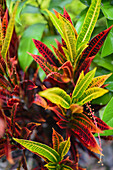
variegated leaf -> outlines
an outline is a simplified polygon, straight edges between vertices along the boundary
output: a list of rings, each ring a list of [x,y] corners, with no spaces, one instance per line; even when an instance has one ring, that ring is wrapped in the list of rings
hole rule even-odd
[[[2,47],[2,49],[1,53],[4,59],[5,57],[6,59],[6,56],[9,46],[13,32],[15,20],[16,11],[19,3],[19,1],[16,2],[16,3],[12,14],[8,25],[5,38],[4,43]]]
[[[45,59],[38,55],[34,55],[34,54],[29,53],[27,54],[31,55],[34,59],[44,71],[46,74],[47,75],[50,73],[55,72],[57,69],[57,67],[53,66],[46,61]]]
[[[83,94],[91,82],[95,74],[96,70],[97,69],[93,69],[93,70],[87,73],[82,80],[79,81],[79,82],[75,87],[72,95],[72,99],[77,99],[78,100]]]
[[[62,24],[63,32],[65,39],[66,45],[68,50],[69,56],[70,54],[69,60],[70,58],[71,63],[73,63],[76,56],[76,39],[74,30],[72,24],[66,19],[60,15],[59,16],[60,21],[61,19]]]
[[[49,162],[48,164],[44,165],[48,170],[56,170],[57,168],[57,167],[56,163]]]
[[[64,141],[63,137],[53,129],[52,137],[53,149],[54,149],[58,152],[59,151],[59,147],[60,143]]]
[[[93,30],[99,15],[100,9],[101,0],[92,0],[92,2],[86,15],[83,25],[78,37],[77,42],[77,50],[78,48],[82,42],[87,42],[89,41]]]
[[[110,74],[106,75],[99,76],[92,79],[92,81],[89,85],[88,88],[97,87],[101,87],[104,83],[112,74],[111,72]]]
[[[52,87],[54,88],[49,88],[49,89],[39,92],[39,96],[40,94],[43,98],[44,97],[49,100],[53,103],[58,104],[56,105],[60,105],[64,108],[70,109],[69,108],[71,103],[71,99],[69,95],[62,89],[57,87]]]
[[[107,90],[102,88],[96,87],[92,87],[94,88],[90,88],[84,92],[84,94],[78,99],[77,104],[82,105],[83,105],[88,102],[93,100],[94,99],[95,99],[103,95],[109,91]]]
[[[41,143],[28,140],[13,138],[13,140],[14,140],[20,144],[24,147],[31,151],[32,152],[36,154],[38,154],[45,157],[46,158],[50,161],[54,163],[58,162],[60,161],[60,157],[58,153],[53,149],[50,147],[46,145]]]
[[[63,33],[62,24],[60,20],[51,12],[48,10],[46,10],[49,15],[50,19],[51,19],[53,24],[60,34],[63,39],[65,40],[64,34]]]
[[[59,66],[59,62],[58,61],[52,52],[45,44],[38,40],[33,39],[33,41],[36,47],[40,53],[46,60],[47,62],[54,66],[58,66],[57,67]]]
[[[59,152],[58,152],[61,157],[61,161],[65,155],[66,155],[69,150],[70,146],[70,138],[67,139],[69,140],[66,140],[60,143],[59,148]]]

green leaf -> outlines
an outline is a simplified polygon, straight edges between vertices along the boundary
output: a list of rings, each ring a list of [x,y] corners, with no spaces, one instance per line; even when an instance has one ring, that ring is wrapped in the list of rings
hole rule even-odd
[[[113,20],[113,5],[110,4],[110,1],[106,1],[108,2],[104,2],[101,4],[101,8],[104,15],[107,19]]]
[[[102,119],[105,123],[111,127],[113,127],[113,97],[112,97],[105,109],[104,113],[103,114]],[[113,130],[106,130],[106,132],[105,130],[103,134],[100,135],[105,136],[113,135]]]
[[[15,20],[16,11],[19,3],[19,1],[17,1],[14,8],[13,12],[9,21],[9,23],[7,29],[5,38],[4,43],[2,47],[2,49],[1,54],[3,58],[6,58],[6,55],[9,47],[13,32]]]
[[[80,78],[79,83],[78,82],[74,89],[72,96],[72,99],[76,100],[74,99],[79,99],[83,94],[91,82],[95,74],[96,70],[96,68],[86,74],[83,79],[81,79]]]
[[[49,162],[48,164],[44,165],[46,167],[50,170],[56,170],[56,163]]]
[[[67,139],[69,140],[66,140],[60,143],[59,149],[59,153],[61,157],[62,160],[63,158],[67,153],[69,151],[70,145],[70,138]]]
[[[62,170],[74,170],[72,168],[66,165],[62,164]]]
[[[45,28],[45,24],[43,24],[37,23],[39,24],[35,24],[28,27],[23,34],[20,41],[18,52],[18,57],[21,68],[24,70],[27,68],[25,67],[29,67],[33,60],[32,56],[31,56],[26,52],[34,53],[32,54],[37,54],[37,50],[32,40],[32,38],[40,40],[42,36],[43,32]]]
[[[71,103],[71,99],[69,95],[63,90],[62,89],[57,87],[52,87],[54,88],[50,88],[46,90],[39,92],[39,95],[43,97],[44,97],[49,100],[53,103],[58,104],[56,105],[60,105],[65,108],[69,109]]]
[[[13,138],[14,140],[23,146],[27,149],[34,153],[38,154],[46,158],[50,161],[54,163],[59,162],[60,157],[58,153],[53,149],[50,147],[46,145],[41,143],[28,140]]]
[[[82,42],[87,42],[89,41],[93,30],[99,15],[100,9],[101,0],[93,0],[86,15],[85,20],[79,35],[77,41],[77,49]]]
[[[72,64],[74,60],[74,59],[76,56],[76,38],[74,28],[72,24],[66,19],[59,15],[59,19],[61,20],[63,32],[65,38],[66,44],[68,51],[70,57],[69,58]]]
[[[113,28],[112,28],[107,37],[103,45],[102,52],[101,53],[101,57],[104,57],[109,55],[113,53]],[[112,24],[113,26],[113,21],[111,20],[107,20],[107,28],[111,26]]]
[[[104,94],[108,92],[108,90],[102,88],[96,87],[92,87],[94,88],[90,88],[84,92],[84,93],[81,97],[81,99],[80,97],[77,103],[77,104],[81,105],[85,105],[83,104],[90,102],[88,101],[92,101],[92,100],[104,95]]]
[[[113,59],[112,55],[102,58],[101,59],[100,54],[97,54],[93,61],[95,63],[99,66],[100,66],[113,72]]]
[[[63,33],[62,24],[60,20],[51,12],[47,10],[46,10],[49,15],[50,18],[53,24],[60,34],[63,39],[65,40],[64,34]]]
[[[40,12],[39,8],[36,7],[28,4],[22,9],[21,14],[21,15],[25,13],[35,13],[33,14],[37,13],[41,13]]]

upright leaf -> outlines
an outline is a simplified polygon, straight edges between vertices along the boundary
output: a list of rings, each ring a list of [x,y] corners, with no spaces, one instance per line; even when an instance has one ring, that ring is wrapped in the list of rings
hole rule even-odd
[[[52,137],[53,147],[57,152],[59,151],[59,147],[60,143],[64,141],[62,136],[53,129]]]
[[[59,62],[58,61],[55,57],[51,50],[43,43],[40,41],[33,39],[33,41],[36,47],[39,51],[40,53],[47,61],[48,62],[53,65],[56,66],[58,66]]]
[[[49,15],[50,19],[52,20],[53,24],[60,34],[63,39],[65,40],[64,34],[63,33],[62,24],[60,20],[51,12],[47,10],[46,10]]]
[[[93,70],[87,73],[84,77],[75,87],[73,92],[72,97],[73,99],[77,98],[76,99],[80,98],[91,82],[95,74],[96,70],[97,69],[93,69]]]
[[[5,58],[8,50],[11,39],[13,32],[15,20],[16,11],[19,3],[19,1],[16,2],[16,3],[12,14],[8,25],[6,34],[3,46],[2,45],[2,49],[1,53],[3,57],[4,58]]]
[[[77,49],[82,42],[86,42],[86,45],[89,40],[90,40],[91,34],[93,30],[95,25],[98,18],[99,12],[100,12],[100,8],[101,0],[92,0],[92,2],[86,15],[83,25],[77,40]]]
[[[54,88],[50,88],[46,90],[39,92],[39,96],[40,94],[43,98],[44,97],[49,100],[53,103],[58,104],[56,105],[60,105],[65,108],[69,109],[71,103],[71,99],[69,95],[63,90],[62,89],[57,87],[52,87]]]
[[[65,39],[66,44],[69,54],[70,57],[69,58],[72,63],[73,63],[74,59],[76,56],[76,39],[74,30],[72,25],[68,20],[64,18],[60,15],[59,14],[59,19],[60,19],[62,24],[63,32]]]
[[[103,44],[108,34],[113,26],[112,24],[112,26],[100,33],[96,36],[89,42],[88,46],[83,52],[82,56],[82,60],[84,60],[86,58],[91,57],[96,55]]]
[[[55,150],[48,146],[44,144],[41,144],[41,143],[28,140],[13,138],[14,140],[26,148],[32,152],[36,154],[38,154],[48,159],[49,161],[54,162],[59,162],[59,157],[60,159],[59,155]]]
[[[61,157],[62,160],[63,158],[67,153],[69,151],[70,145],[70,138],[68,138],[68,140],[61,142],[59,148],[59,153]]]

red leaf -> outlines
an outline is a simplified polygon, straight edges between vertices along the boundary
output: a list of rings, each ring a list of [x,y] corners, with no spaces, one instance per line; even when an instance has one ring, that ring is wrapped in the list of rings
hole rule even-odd
[[[53,65],[55,66],[59,66],[59,64],[58,60],[57,60],[52,52],[45,44],[40,41],[33,39],[33,41],[36,47],[39,51],[40,53],[47,61],[48,62]]]
[[[0,69],[2,70],[3,74],[5,73],[6,69],[6,64],[1,54],[1,51],[0,54]]]
[[[4,15],[2,23],[2,29],[4,37],[5,38],[6,31],[8,24],[8,9],[7,9]]]
[[[83,61],[85,58],[88,58],[96,55],[103,44],[109,32],[113,26],[112,24],[112,26],[100,33],[96,36],[89,42],[89,46],[83,51],[82,57]]]
[[[88,58],[85,59],[83,62],[79,63],[78,67],[76,68],[77,71],[76,70],[75,77],[76,79],[79,77],[79,74],[81,73],[82,70],[84,70],[85,75],[89,71],[89,68],[92,61],[94,59],[95,56]],[[79,68],[78,68],[79,67]]]
[[[6,125],[4,119],[0,118],[0,138],[3,137],[3,136],[5,132]]]
[[[63,64],[66,60],[64,55],[56,48],[52,45],[51,45],[60,63]]]
[[[65,62],[66,60],[65,54],[62,48],[63,46],[56,38],[55,40],[57,44],[58,49],[62,54],[65,58]]]
[[[10,141],[8,135],[7,136],[7,140],[5,144],[4,143],[5,152],[7,159],[8,160],[10,164],[14,164],[13,158],[12,157],[11,150]]]
[[[40,95],[36,94],[36,97],[34,101],[32,102],[34,103],[45,108],[46,110],[47,107],[47,103],[44,99],[44,97],[43,99]]]
[[[15,119],[17,111],[18,103],[15,103],[12,108],[11,113],[11,126],[12,134],[14,134],[15,130]]]
[[[17,103],[18,105],[20,103],[20,99],[14,98],[12,98],[8,100],[7,103],[8,108],[9,107],[13,107],[13,105]]]
[[[54,107],[49,107],[49,109],[53,111],[54,113],[55,111],[55,113],[61,120],[66,121],[67,121],[65,117],[66,116],[63,116],[62,110],[56,106]]]
[[[65,121],[61,121],[61,120],[57,122],[57,125],[62,129],[66,129],[67,127],[67,122]]]
[[[96,123],[97,121],[97,126],[102,130],[113,130],[113,128],[109,126],[99,118],[97,117],[95,117]]]
[[[59,66],[58,70],[64,69],[63,70],[64,77],[67,77],[72,80],[73,78],[73,69],[72,65],[70,61],[65,62],[60,68]]]
[[[46,75],[52,72],[53,68],[56,68],[51,65],[44,59],[40,56],[39,55],[35,55],[30,53],[27,54],[31,55],[34,59],[44,71],[46,74]]]
[[[31,130],[32,131],[37,127],[41,125],[41,123],[31,122],[27,124],[27,128]]]
[[[65,140],[63,138],[59,133],[57,133],[54,129],[53,127],[52,139],[53,145],[53,149],[55,149],[58,153],[60,143]]]
[[[84,124],[83,123],[80,127],[80,125],[77,121],[72,125],[70,125],[72,129],[72,130],[76,135],[79,139],[87,148],[96,153],[101,154],[101,148],[100,148],[92,134]]]
[[[73,25],[70,17],[68,13],[65,8],[64,6],[64,12],[63,16],[70,21],[72,25]]]
[[[6,88],[7,90],[8,87],[12,87],[9,81],[1,74],[0,75],[0,86]]]

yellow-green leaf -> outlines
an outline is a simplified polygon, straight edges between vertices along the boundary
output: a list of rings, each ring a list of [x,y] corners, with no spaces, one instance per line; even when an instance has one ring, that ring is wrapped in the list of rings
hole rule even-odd
[[[86,42],[88,42],[90,40],[91,34],[93,30],[99,15],[100,9],[101,0],[92,0],[92,2],[86,15],[82,28],[78,36],[77,43],[77,49],[81,43],[85,41]]]
[[[71,99],[69,95],[63,90],[62,89],[57,87],[52,87],[54,88],[50,88],[46,90],[39,92],[39,95],[43,97],[44,97],[49,100],[53,103],[58,104],[56,105],[60,105],[64,108],[69,109],[71,103]]]
[[[96,87],[92,87],[94,88],[90,88],[84,92],[84,93],[81,97],[81,99],[80,97],[77,103],[77,104],[82,105],[83,105],[88,102],[91,101],[92,101],[92,100],[104,95],[104,94],[108,92],[108,90],[102,88]]]
[[[44,165],[44,166],[50,170],[56,170],[56,163],[49,162],[48,164]]]
[[[19,1],[17,1],[14,8],[13,12],[9,21],[9,23],[7,29],[5,38],[4,43],[2,47],[2,49],[1,53],[3,58],[5,58],[9,47],[13,32],[15,20],[16,11],[19,3]]]
[[[59,16],[60,21],[61,20],[63,32],[65,39],[66,45],[70,56],[70,60],[72,64],[74,60],[75,57],[76,59],[76,39],[75,32],[71,23],[66,19],[60,15]]]
[[[97,87],[101,87],[104,83],[112,74],[111,72],[110,74],[106,75],[104,75],[93,78],[91,83],[90,83],[88,88]]]
[[[95,74],[96,70],[96,68],[86,74],[83,79],[78,78],[80,79],[79,82],[79,84],[78,82],[74,89],[72,96],[72,99],[77,99],[77,100],[82,96],[84,92],[87,88],[91,82]]]
[[[60,143],[59,150],[59,154],[61,157],[62,160],[63,158],[67,153],[69,151],[70,145],[70,138],[67,139],[69,140],[66,140]]]
[[[49,161],[54,162],[55,162],[55,163],[60,161],[60,157],[58,153],[53,149],[50,147],[46,145],[41,143],[28,140],[13,138],[13,139],[27,149],[36,154],[38,154],[48,159]]]
[[[61,22],[53,13],[46,9],[47,13],[48,13],[51,20],[53,24],[60,34],[64,40],[65,40],[65,39],[62,28],[62,23]]]

